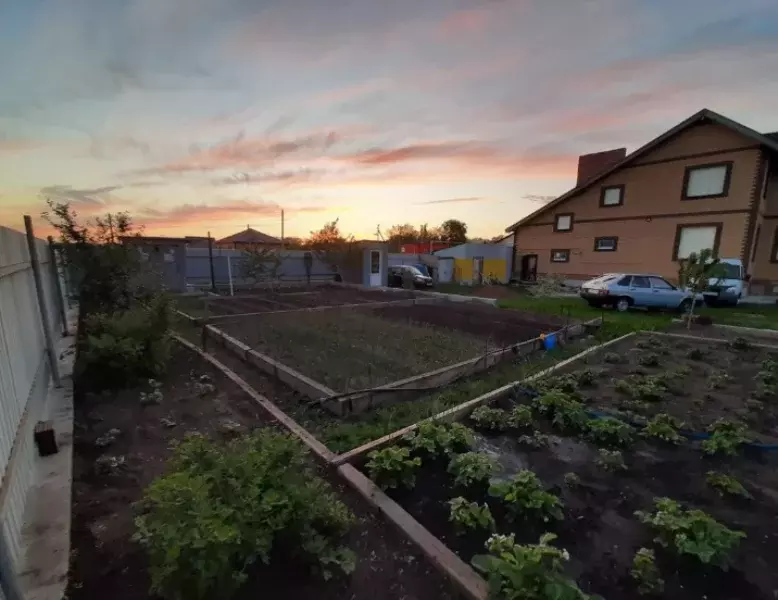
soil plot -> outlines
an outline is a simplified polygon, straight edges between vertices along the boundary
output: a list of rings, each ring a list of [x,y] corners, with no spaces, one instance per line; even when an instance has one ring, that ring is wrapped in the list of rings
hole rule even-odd
[[[778,588],[778,521],[778,462],[774,453],[723,458],[704,456],[697,443],[671,444],[644,440],[636,430],[629,430],[622,438],[593,437],[584,421],[575,433],[544,416],[526,396],[503,400],[494,412],[476,413],[465,423],[479,429],[469,447],[487,467],[465,469],[461,446],[452,454],[428,451],[435,445],[406,440],[389,451],[407,448],[409,461],[418,457],[420,466],[405,463],[406,478],[386,470],[386,462],[399,463],[388,456],[360,465],[378,484],[398,483],[388,492],[397,502],[466,561],[487,553],[483,545],[492,533],[513,534],[517,543],[535,544],[546,531],[558,536],[551,544],[569,552],[569,561],[562,560],[565,576],[587,594],[597,594],[608,600],[626,600],[641,597],[638,589],[649,584],[653,597],[677,600],[768,600]],[[666,531],[644,522],[636,512],[654,513],[655,499],[665,497],[678,502],[678,510],[699,509],[731,531],[726,557],[728,570],[701,561],[696,555],[680,551],[672,539],[666,547],[656,541]],[[635,555],[640,548],[655,557],[653,577],[633,575]],[[471,513],[468,519],[453,519],[452,499],[457,507],[473,501],[481,514]],[[737,479],[743,489],[724,491],[711,474]],[[506,495],[506,484],[516,495]],[[707,538],[705,544],[723,543]]]
[[[144,551],[132,540],[135,513],[132,503],[140,499],[143,489],[165,470],[171,444],[194,430],[214,438],[230,438],[257,428],[274,427],[260,407],[222,373],[185,348],[176,346],[158,403],[142,404],[139,400],[141,389],[123,391],[109,397],[86,396],[77,384],[74,446],[72,552],[68,599],[77,600],[108,598],[115,600],[150,600],[148,564]],[[340,600],[344,598],[370,600],[450,598],[444,582],[406,540],[376,516],[331,473],[322,473],[358,518],[344,542],[357,554],[356,570],[349,576],[337,576],[326,582],[312,575],[308,566],[274,556],[270,566],[253,570],[240,597]]]

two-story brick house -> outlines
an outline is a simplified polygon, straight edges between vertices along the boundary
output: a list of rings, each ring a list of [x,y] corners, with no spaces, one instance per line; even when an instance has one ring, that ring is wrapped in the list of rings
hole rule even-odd
[[[741,258],[751,281],[751,294],[778,294],[778,134],[762,134],[705,108],[627,156],[624,148],[579,157],[577,186],[505,230],[514,233],[514,277],[526,280],[540,274],[557,274],[573,280],[583,280],[610,271],[646,271],[674,279],[678,270],[678,260],[704,248],[712,248],[721,258]]]

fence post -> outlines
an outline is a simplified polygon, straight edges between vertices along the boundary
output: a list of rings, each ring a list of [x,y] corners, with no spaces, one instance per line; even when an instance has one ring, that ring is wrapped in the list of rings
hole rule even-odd
[[[41,324],[43,329],[47,353],[49,360],[53,380],[55,387],[61,387],[61,383],[58,364],[53,342],[46,306],[45,293],[43,287],[40,269],[40,264],[33,229],[31,218],[29,215],[25,215],[24,220],[28,246],[41,320]]]
[[[56,293],[56,299],[60,315],[63,337],[68,336],[67,318],[63,292],[57,264],[56,250],[55,252],[53,237],[49,235],[48,239],[49,247],[49,254],[51,265],[51,274],[54,281]]]
[[[210,232],[208,232],[208,250],[210,269],[211,287],[211,291],[215,293],[217,292],[216,284],[214,267],[213,258],[213,241],[211,237]]]
[[[227,267],[229,282],[230,296],[234,296],[234,292],[232,272],[231,261],[231,255],[226,255],[227,263]]]

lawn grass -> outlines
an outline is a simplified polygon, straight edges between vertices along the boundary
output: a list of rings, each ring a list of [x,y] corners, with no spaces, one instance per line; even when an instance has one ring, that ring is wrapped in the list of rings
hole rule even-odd
[[[603,326],[598,333],[599,339],[610,339],[633,331],[662,329],[670,325],[673,318],[679,318],[679,314],[671,312],[649,312],[641,310],[634,310],[624,313],[620,313],[612,309],[600,309],[591,307],[582,299],[574,297],[528,297],[506,299],[498,301],[498,307],[569,317],[575,319],[588,320],[602,316],[604,321]],[[695,310],[695,314],[710,316],[714,323],[769,329],[778,329],[778,307],[774,306],[753,307],[747,306],[726,308],[702,307]]]

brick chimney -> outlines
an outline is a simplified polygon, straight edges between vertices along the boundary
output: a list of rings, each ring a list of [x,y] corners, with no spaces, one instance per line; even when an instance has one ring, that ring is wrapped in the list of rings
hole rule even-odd
[[[583,155],[579,156],[578,163],[578,170],[576,186],[577,187],[624,159],[626,156],[626,147],[616,149]]]

